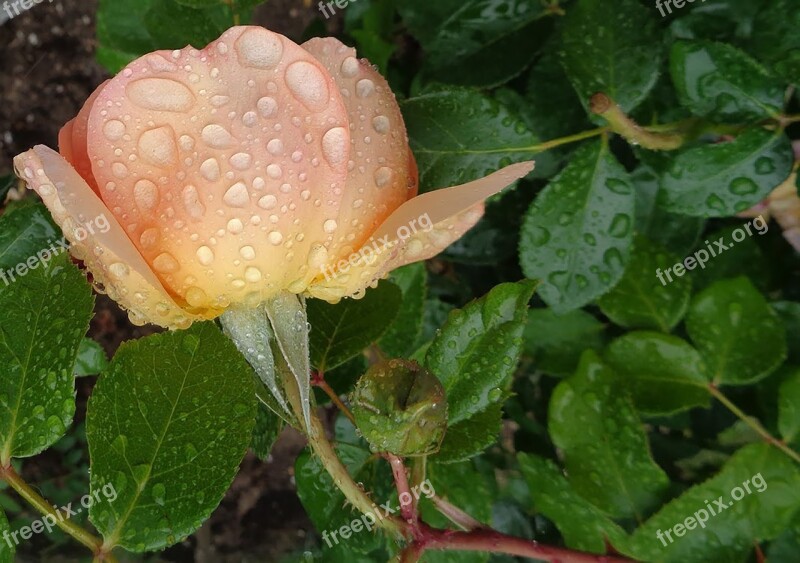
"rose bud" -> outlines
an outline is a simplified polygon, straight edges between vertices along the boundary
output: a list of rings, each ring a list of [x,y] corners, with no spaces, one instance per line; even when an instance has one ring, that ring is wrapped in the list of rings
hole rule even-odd
[[[313,39],[301,47],[285,37],[258,27],[233,27],[203,50],[157,51],[137,59],[95,91],[78,114],[59,134],[59,153],[40,145],[14,158],[16,172],[41,197],[71,243],[72,256],[83,261],[98,287],[124,307],[135,324],[151,323],[171,328],[184,328],[196,320],[215,318],[231,307],[253,307],[284,292],[335,301],[360,294],[394,268],[434,256],[472,227],[482,215],[483,200],[531,171],[533,163],[516,164],[469,184],[417,195],[418,176],[400,110],[386,81],[371,65],[335,39]],[[108,229],[85,229],[100,217],[107,221]]]

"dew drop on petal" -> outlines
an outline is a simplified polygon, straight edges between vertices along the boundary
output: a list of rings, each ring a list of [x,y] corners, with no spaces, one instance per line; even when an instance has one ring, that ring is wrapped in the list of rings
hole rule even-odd
[[[266,118],[271,117],[277,112],[278,105],[275,99],[267,96],[259,99],[257,103],[257,109],[261,116]]]
[[[240,63],[245,66],[266,69],[273,68],[280,63],[283,52],[283,46],[281,38],[279,35],[262,28],[251,28],[244,32],[239,38],[236,43],[236,47]]]
[[[111,141],[116,141],[120,139],[124,136],[125,132],[125,127],[124,123],[118,120],[110,120],[104,124],[103,129],[104,136]]]
[[[207,266],[211,265],[215,259],[213,251],[207,246],[200,246],[196,252],[196,255],[201,265]]]
[[[163,78],[144,78],[129,83],[126,88],[127,97],[135,104],[145,109],[161,111],[180,112],[187,112],[194,104],[195,100],[194,96],[187,86],[175,80]]]
[[[359,68],[359,64],[358,60],[354,57],[348,57],[341,63],[341,74],[348,78],[352,78],[356,76],[358,72]]]
[[[391,181],[393,173],[391,169],[387,167],[380,167],[374,174],[376,186],[380,188],[385,186]]]
[[[235,141],[235,140],[229,131],[222,126],[217,124],[209,124],[203,128],[201,136],[205,143],[214,148],[229,148]]]
[[[240,208],[245,207],[249,204],[249,194],[247,188],[243,182],[238,182],[227,190],[223,197],[223,200],[228,206]]]
[[[240,152],[233,155],[230,159],[230,163],[232,167],[238,170],[242,171],[246,170],[250,167],[252,162],[252,158],[249,154]]]
[[[183,197],[184,205],[190,217],[197,219],[201,218],[205,212],[205,207],[200,200],[198,192],[195,186],[191,185],[186,185],[183,190]]]
[[[316,66],[306,61],[298,61],[291,64],[286,71],[286,82],[289,89],[295,97],[309,109],[313,111],[321,111],[327,106],[330,96],[326,79],[321,70]]]
[[[155,184],[148,180],[143,179],[138,181],[134,186],[134,199],[138,208],[144,212],[150,212],[157,206],[159,198],[158,190]]]
[[[327,131],[322,138],[322,149],[325,159],[333,166],[337,166],[346,160],[348,155],[347,136],[347,131],[342,127],[336,127]]]
[[[163,273],[171,273],[177,271],[180,267],[178,261],[169,253],[165,252],[158,255],[153,261],[153,266],[156,271]]]
[[[332,219],[330,219],[324,222],[323,229],[324,231],[329,234],[335,232],[338,227],[338,225],[336,221]]]
[[[200,172],[203,177],[207,180],[211,182],[219,180],[220,176],[220,169],[218,161],[214,158],[209,158],[202,163],[200,167]]]
[[[268,210],[272,209],[277,205],[277,200],[274,195],[268,194],[270,195],[266,195],[259,199],[258,203],[259,207],[264,208],[262,209]]]
[[[228,221],[227,226],[227,230],[232,234],[239,234],[244,231],[244,226],[242,220],[235,218]]]

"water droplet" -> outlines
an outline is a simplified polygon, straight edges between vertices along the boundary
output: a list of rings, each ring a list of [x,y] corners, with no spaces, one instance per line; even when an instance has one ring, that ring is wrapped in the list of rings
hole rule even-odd
[[[238,182],[227,190],[223,197],[223,201],[230,207],[241,208],[246,207],[249,203],[249,194],[247,188],[243,182]]]
[[[133,103],[145,109],[160,111],[181,112],[186,112],[195,104],[195,98],[191,91],[183,84],[172,79],[160,78],[144,78],[129,83],[126,88],[126,94]]]
[[[245,66],[266,69],[273,68],[279,64],[282,58],[283,52],[283,46],[281,38],[279,35],[262,28],[250,28],[242,34],[236,42],[236,48],[240,63]]]
[[[309,109],[313,111],[321,111],[327,106],[329,99],[329,91],[326,79],[322,72],[317,66],[305,61],[298,61],[290,64],[286,71],[286,82],[289,89],[295,97]]]

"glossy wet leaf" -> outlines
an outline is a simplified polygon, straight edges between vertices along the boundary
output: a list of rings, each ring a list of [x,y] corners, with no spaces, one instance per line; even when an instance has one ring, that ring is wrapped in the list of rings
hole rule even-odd
[[[769,131],[756,127],[746,131],[732,141],[685,149],[678,152],[664,171],[661,178],[662,189],[659,193],[659,205],[667,210],[696,217],[725,217],[734,215],[747,209],[759,202],[790,175],[793,159],[793,155],[789,139],[780,131]]]
[[[88,328],[94,301],[87,281],[64,253],[42,265],[38,265],[8,286],[0,289],[0,363],[4,371],[0,388],[0,459],[4,464],[12,457],[28,457],[43,451],[61,437],[71,424],[75,410],[75,394],[73,369],[81,341]]]
[[[553,462],[531,454],[520,453],[518,457],[520,469],[528,484],[533,503],[532,509],[552,520],[563,536],[566,546],[572,549],[599,554],[606,554],[606,539],[615,545],[625,537],[625,532],[600,509],[576,492],[559,469]]]
[[[443,458],[465,458],[478,453],[496,438],[499,427],[499,407],[508,396],[512,378],[522,347],[522,335],[527,316],[527,306],[535,287],[534,283],[526,281],[515,284],[502,284],[494,288],[485,296],[450,314],[445,324],[433,340],[426,354],[424,366],[439,378],[445,388],[448,402],[448,429],[439,455]]]
[[[670,69],[681,103],[696,115],[709,117],[716,120],[738,123],[763,119],[779,115],[783,104],[783,85],[761,65],[744,52],[730,45],[708,41],[678,41],[673,45],[670,58]]]
[[[130,62],[143,54],[154,50],[156,46],[144,23],[144,16],[153,4],[155,0],[100,0],[97,12],[96,30],[98,46],[96,56],[99,63],[110,72],[118,72]]]
[[[800,36],[796,33],[800,25],[800,14],[793,0],[771,0],[766,2],[757,15],[753,23],[753,30],[750,46],[755,56],[771,68],[786,81],[796,85],[800,83]]]
[[[103,371],[108,365],[108,360],[105,352],[100,344],[95,341],[85,337],[81,342],[75,364],[74,372],[76,377],[92,375],[96,375]]]
[[[693,217],[670,212],[657,205],[658,195],[661,190],[659,173],[651,166],[643,163],[631,173],[631,179],[636,196],[636,231],[656,243],[661,245],[671,252],[680,256],[686,256],[693,250],[705,227],[706,220],[700,217]]]
[[[784,328],[778,316],[760,293],[747,278],[741,277],[735,279],[719,281],[695,296],[686,319],[686,330],[708,367],[708,372],[715,384],[742,385],[758,381],[773,372],[786,359],[787,351]]]
[[[763,217],[754,224],[752,220],[705,234],[703,243],[697,245],[695,256],[702,258],[709,257],[704,268],[697,267],[690,274],[694,291],[698,292],[719,280],[741,276],[747,276],[762,291],[769,291],[772,276],[770,262],[759,245],[759,238],[768,232],[768,222]],[[720,249],[719,242],[725,247],[724,251]]]
[[[636,529],[621,551],[642,560],[655,560],[667,563],[682,563],[688,561],[743,561],[757,543],[774,539],[787,527],[800,506],[800,471],[793,461],[774,447],[762,443],[747,446],[738,451],[714,478],[694,486],[666,505]],[[680,524],[683,529],[679,537],[673,527]],[[671,530],[672,543],[663,532]],[[716,503],[717,499],[727,507],[723,510]],[[698,526],[698,519],[705,519],[704,526]],[[746,481],[751,490],[749,495],[744,487]],[[711,515],[708,506],[715,510],[715,515]],[[664,539],[657,538],[660,530]],[[741,498],[736,502],[733,495]]]
[[[257,410],[250,447],[259,459],[266,461],[269,459],[271,450],[284,427],[284,423],[282,419],[271,410],[259,402]]]
[[[604,144],[599,141],[584,145],[573,154],[567,167],[539,194],[527,213],[521,234],[520,245],[520,263],[527,277],[541,280],[540,295],[553,310],[560,313],[581,307],[611,289],[622,277],[632,241],[634,217],[634,193],[627,173]]]
[[[551,375],[565,377],[573,374],[578,365],[583,350],[592,349],[598,351],[604,347],[606,339],[606,326],[592,315],[582,310],[576,310],[560,315],[547,308],[536,308],[529,311],[524,336],[525,352],[532,357],[535,368]]]
[[[201,323],[185,331],[160,334],[123,344],[94,389],[88,405],[87,432],[91,462],[91,489],[98,492],[105,486],[113,486],[118,496],[112,503],[107,500],[92,505],[89,518],[108,543],[136,552],[161,549],[180,541],[195,531],[217,506],[230,485],[251,440],[256,405],[251,369],[232,343],[211,323]]]
[[[771,303],[771,307],[777,312],[786,330],[788,354],[788,362],[795,364],[800,364],[800,303],[789,301],[780,301]]]
[[[779,391],[778,411],[778,424],[781,436],[785,442],[790,443],[796,442],[800,434],[800,369],[794,368],[781,384]]]
[[[406,100],[400,104],[408,131],[412,150],[417,160],[420,178],[420,190],[425,191],[462,184],[479,178],[508,164],[533,159],[535,155],[530,148],[541,141],[526,126],[522,120],[494,99],[471,89],[453,88],[433,92]]]
[[[681,277],[674,273],[671,280],[664,272],[668,270],[673,273],[672,267],[681,260],[677,255],[669,253],[663,247],[640,236],[635,239],[632,254],[622,279],[613,289],[598,300],[598,304],[603,313],[617,325],[628,328],[653,329],[668,333],[681,320],[688,307],[691,291],[691,280],[686,276]]]
[[[51,253],[60,253],[65,250],[56,242],[62,239],[45,208],[39,204],[30,204],[4,213],[0,218],[0,290],[15,282],[23,270],[28,270],[24,262],[41,252],[45,260]],[[15,270],[20,265],[20,270]]]
[[[1,541],[0,544],[0,563],[13,563],[15,559],[15,546],[13,542]],[[10,527],[4,511],[0,508],[0,537],[5,537],[5,534],[12,532]]]
[[[619,376],[621,384],[630,392],[637,410],[650,415],[668,415],[695,407],[708,407],[710,403],[707,369],[700,354],[689,343],[675,336],[643,331],[628,332],[611,343],[605,355],[606,360]]]
[[[381,282],[376,289],[369,289],[362,299],[345,299],[334,305],[315,299],[307,300],[308,319],[311,326],[310,340],[311,362],[315,369],[325,372],[342,364],[360,353],[372,343],[381,337],[395,319],[402,303],[402,292],[397,286],[389,282]]]
[[[654,86],[659,74],[659,63],[663,57],[663,48],[657,38],[659,34],[653,12],[635,0],[622,0],[615,3],[612,10],[604,0],[579,0],[567,10],[563,28],[561,61],[582,103],[587,107],[590,97],[598,92],[603,92],[609,96],[627,112],[631,111],[643,101]]]
[[[552,24],[542,3],[535,0],[442,0],[435,2],[424,0],[407,0],[397,5],[411,32],[420,42],[426,54],[426,61],[431,75],[441,82],[486,87],[501,84],[521,73],[532,61]]]
[[[424,263],[415,263],[393,271],[390,280],[399,287],[402,293],[402,303],[392,324],[378,342],[379,347],[388,357],[408,357],[415,349],[415,342],[421,335],[425,309],[425,299],[427,295],[427,273]]]
[[[667,475],[652,459],[646,434],[622,383],[608,366],[602,362],[595,352],[587,351],[583,355],[575,375],[561,382],[552,395],[549,408],[548,428],[553,442],[562,452],[570,484],[582,496],[609,515],[619,518],[640,518],[659,501],[669,482]]]

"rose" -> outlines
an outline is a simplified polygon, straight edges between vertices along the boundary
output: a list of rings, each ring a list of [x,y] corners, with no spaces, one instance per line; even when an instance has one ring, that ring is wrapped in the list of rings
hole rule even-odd
[[[258,27],[234,27],[205,48],[154,52],[138,59],[94,92],[77,116],[62,129],[59,138],[60,154],[40,145],[15,158],[16,173],[39,194],[72,244],[71,251],[92,274],[96,285],[128,310],[133,323],[149,322],[172,328],[186,327],[195,320],[214,318],[232,306],[255,306],[285,290],[335,302],[346,296],[357,296],[395,267],[434,256],[475,224],[482,214],[484,199],[531,171],[532,163],[517,164],[473,183],[417,196],[417,168],[408,143],[402,116],[388,84],[376,70],[335,39],[314,39],[301,46],[280,35]],[[80,241],[74,233],[86,220],[101,215],[108,215],[111,229]],[[426,215],[433,228],[410,230],[410,221]],[[368,245],[382,252],[358,252]]]

